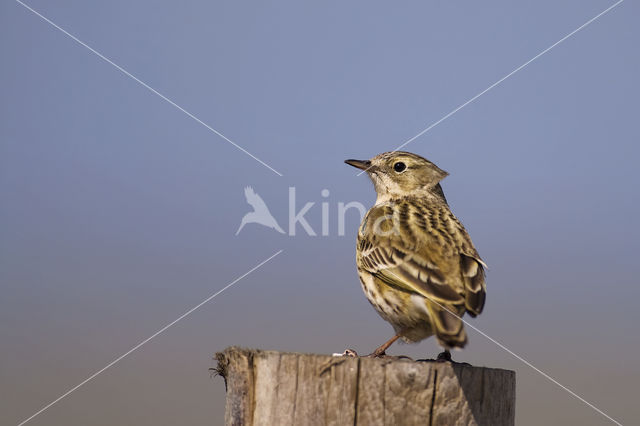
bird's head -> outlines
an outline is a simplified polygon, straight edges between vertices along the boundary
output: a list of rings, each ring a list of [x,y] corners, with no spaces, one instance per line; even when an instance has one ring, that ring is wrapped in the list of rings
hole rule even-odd
[[[394,198],[409,195],[416,192],[425,191],[444,197],[439,182],[449,174],[421,156],[409,152],[395,151],[380,154],[369,160],[346,160],[345,163],[367,172],[373,183],[379,199]]]

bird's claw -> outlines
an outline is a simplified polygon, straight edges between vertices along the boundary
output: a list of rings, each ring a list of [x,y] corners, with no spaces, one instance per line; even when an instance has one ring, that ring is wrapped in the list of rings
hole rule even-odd
[[[436,359],[436,362],[452,362],[452,360],[451,353],[448,351],[444,351],[440,353],[439,353]]]
[[[351,349],[346,349],[342,354],[342,356],[349,357],[359,357],[359,356],[355,350]]]
[[[451,353],[448,351],[444,351],[439,354],[435,360],[431,359],[427,359],[421,360],[418,361],[431,362],[435,362],[442,363],[446,362],[457,365],[467,366],[471,366],[471,364],[464,362],[459,362],[452,360]]]
[[[363,358],[388,358],[388,357],[384,351],[379,352],[375,351],[374,352],[368,355],[363,356]],[[351,349],[346,349],[342,354],[342,356],[349,357],[360,357],[360,356],[355,350]]]
[[[379,351],[381,352],[375,351],[374,352],[368,355],[366,355],[366,358],[384,358],[388,357],[385,351]]]
[[[365,358],[390,359],[394,359],[398,360],[403,359],[412,360],[410,357],[402,355],[400,356],[395,356],[387,355],[384,351],[378,352],[374,351],[374,352],[370,354],[362,357]],[[352,349],[347,349],[341,354],[334,354],[334,356],[352,357],[356,358],[360,357],[356,351]]]

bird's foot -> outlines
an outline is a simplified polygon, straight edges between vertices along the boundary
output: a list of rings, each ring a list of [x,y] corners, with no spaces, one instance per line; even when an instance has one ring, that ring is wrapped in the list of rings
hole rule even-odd
[[[370,354],[362,357],[365,358],[392,359],[395,360],[403,359],[412,360],[410,357],[402,355],[398,356],[387,355],[384,351],[375,351]],[[347,349],[340,355],[346,357],[360,357],[356,351],[352,349]]]
[[[387,357],[387,356],[384,350],[381,351],[377,350],[372,353],[362,357],[369,358],[383,358]],[[351,357],[360,357],[356,351],[352,349],[346,349],[342,354],[342,356]]]
[[[370,358],[374,358],[392,360],[409,360],[413,361],[413,359],[407,356],[403,355],[396,356],[392,355],[387,355],[385,351],[379,351],[377,350],[372,353],[364,357]]]
[[[453,362],[452,359],[450,351],[446,350],[437,355],[436,362]]]
[[[446,350],[437,355],[439,356],[435,359],[421,359],[416,361],[423,362],[433,362],[444,363],[446,362],[457,365],[471,366],[471,364],[464,362],[457,362],[453,360],[452,359],[450,351]]]
[[[365,357],[370,358],[386,358],[387,356],[386,352],[383,348],[383,350],[379,350],[381,349],[379,348],[370,354],[365,356]]]
[[[471,364],[464,362],[457,362],[453,360],[452,359],[450,351],[446,350],[437,355],[436,362],[448,362],[457,365],[471,366]]]
[[[342,354],[342,356],[349,357],[359,357],[359,356],[355,350],[351,349],[346,349]]]

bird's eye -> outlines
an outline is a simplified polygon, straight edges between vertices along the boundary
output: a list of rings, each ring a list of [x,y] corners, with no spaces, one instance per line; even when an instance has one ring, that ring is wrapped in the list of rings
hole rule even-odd
[[[403,172],[406,168],[406,167],[405,163],[401,162],[396,162],[393,167],[396,172],[399,173]]]

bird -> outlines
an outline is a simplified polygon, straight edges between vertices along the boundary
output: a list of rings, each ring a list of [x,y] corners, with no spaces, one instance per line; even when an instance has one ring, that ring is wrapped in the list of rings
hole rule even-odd
[[[246,223],[257,223],[267,227],[275,229],[278,233],[285,234],[284,230],[279,225],[276,220],[272,215],[263,199],[255,192],[251,186],[247,186],[244,191],[246,200],[249,205],[253,207],[253,211],[246,214],[242,218],[241,223],[235,235],[238,235]]]
[[[368,300],[382,318],[393,326],[395,335],[367,356],[384,357],[388,348],[398,339],[408,343],[416,343],[434,335],[443,350],[437,360],[451,361],[450,348],[464,348],[468,340],[461,317],[466,313],[474,318],[483,311],[486,295],[485,272],[486,265],[479,255],[467,231],[450,209],[440,183],[449,174],[430,161],[416,154],[400,151],[381,153],[369,160],[344,160],[347,164],[367,172],[373,183],[377,196],[374,206],[365,214],[358,231],[356,247],[356,265],[362,288]],[[348,350],[344,353],[358,356],[354,351]]]

